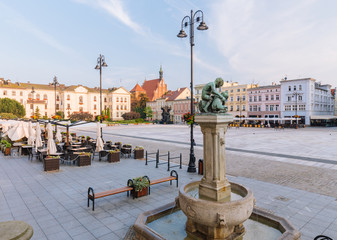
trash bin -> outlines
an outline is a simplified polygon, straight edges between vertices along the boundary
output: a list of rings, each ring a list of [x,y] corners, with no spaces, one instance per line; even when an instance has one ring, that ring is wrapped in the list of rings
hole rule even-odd
[[[198,173],[199,175],[203,175],[203,159],[199,159],[198,166]]]

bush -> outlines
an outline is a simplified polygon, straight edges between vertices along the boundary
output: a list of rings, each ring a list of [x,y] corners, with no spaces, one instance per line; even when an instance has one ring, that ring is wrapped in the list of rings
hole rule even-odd
[[[124,120],[129,120],[138,119],[140,118],[140,114],[136,112],[129,112],[122,115],[122,116]]]
[[[23,105],[17,101],[13,99],[5,98],[1,98],[0,101],[0,112],[5,113],[11,113],[19,117],[24,117],[26,113]]]
[[[19,118],[17,116],[12,113],[6,113],[2,112],[4,113],[0,113],[0,118],[7,119],[14,119]]]
[[[89,121],[93,120],[93,115],[88,113],[83,113],[84,112],[80,113],[73,113],[71,114],[69,119],[72,121]]]

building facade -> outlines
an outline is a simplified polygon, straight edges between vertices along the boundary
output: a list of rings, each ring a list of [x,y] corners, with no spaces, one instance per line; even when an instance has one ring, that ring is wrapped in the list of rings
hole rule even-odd
[[[27,83],[11,83],[11,81],[0,78],[0,98],[5,98],[5,97],[16,100],[24,106],[26,110],[26,117],[28,118],[35,114],[37,107],[42,117],[45,116],[49,118],[55,115],[58,110],[64,112],[65,118],[69,118],[72,113],[85,112],[96,116],[100,114],[100,93],[99,88],[91,88],[79,85],[66,86],[61,84],[55,88],[53,84],[34,84],[29,82]],[[102,110],[110,109],[110,118],[113,120],[122,120],[122,114],[130,111],[131,102],[130,93],[122,87],[118,88],[102,89]]]
[[[281,116],[284,117],[290,117],[299,116],[298,122],[309,126],[312,120],[326,119],[330,116],[334,115],[334,100],[331,91],[331,85],[327,84],[323,85],[312,78],[294,79],[288,81],[286,78],[280,81],[281,85],[281,109],[282,107]]]
[[[252,88],[248,90],[248,111],[247,116],[250,118],[270,118],[271,120],[274,118],[281,118],[281,85],[272,84],[274,85],[255,87],[257,88]]]
[[[148,102],[147,101],[147,106],[151,107],[153,113],[153,117],[152,120],[159,120],[159,122],[162,118],[162,108],[166,106],[170,107],[171,109],[170,114],[170,118],[173,123],[181,123],[182,121],[182,116],[186,113],[191,112],[191,101],[190,97],[191,93],[189,89],[187,88],[180,88],[175,91],[170,91],[161,98],[157,99],[156,101]]]

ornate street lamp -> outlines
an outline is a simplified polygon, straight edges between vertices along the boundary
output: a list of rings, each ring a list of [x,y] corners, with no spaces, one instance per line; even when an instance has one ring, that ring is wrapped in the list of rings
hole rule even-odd
[[[181,25],[181,29],[177,37],[182,38],[188,37],[184,30],[184,26],[185,28],[189,26],[190,26],[189,31],[190,38],[191,58],[191,80],[190,84],[191,92],[191,115],[194,115],[194,110],[193,83],[193,57],[194,35],[194,23],[196,22],[200,22],[199,26],[196,28],[199,30],[207,30],[208,26],[205,24],[204,19],[203,12],[200,10],[196,11],[193,15],[193,10],[191,10],[191,15],[189,16],[185,16],[182,20]],[[195,144],[193,136],[193,124],[194,126],[193,122],[191,125],[190,142],[191,143],[190,150],[190,154],[189,165],[187,171],[190,172],[196,172],[195,162],[194,147]],[[196,15],[201,15],[201,18],[200,16]]]
[[[55,97],[55,117],[57,114],[56,115],[57,109],[57,101],[56,88],[58,84],[59,86],[58,80],[57,82],[57,78],[58,77],[54,76],[52,85],[54,85]]]
[[[102,124],[102,67],[107,67],[108,65],[106,64],[104,55],[103,55],[99,54],[101,55],[97,58],[97,64],[95,68],[96,70],[100,70],[100,123]],[[102,125],[101,127],[101,136],[103,139],[102,132]]]

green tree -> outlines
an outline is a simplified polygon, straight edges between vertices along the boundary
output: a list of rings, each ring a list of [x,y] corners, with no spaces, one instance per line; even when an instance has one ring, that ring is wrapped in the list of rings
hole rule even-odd
[[[109,106],[106,111],[106,115],[108,116],[108,119],[106,120],[110,121],[110,111]]]
[[[64,112],[62,111],[58,111],[57,110],[56,115],[61,116],[62,119],[64,119]]]
[[[26,113],[24,106],[22,104],[15,100],[7,98],[1,98],[0,101],[0,112],[3,113],[11,113],[17,116],[18,117],[24,117]]]
[[[37,118],[38,119],[42,118],[41,117],[40,110],[38,106],[37,106],[35,110],[35,113],[34,114]]]
[[[135,111],[139,113],[141,118],[145,119],[146,117],[145,109],[146,107],[146,102],[149,100],[146,94],[140,94],[139,99],[136,105],[135,110]]]
[[[146,117],[147,118],[152,119],[153,115],[153,111],[152,111],[151,107],[147,106],[149,107],[146,107],[144,113],[145,111]]]

